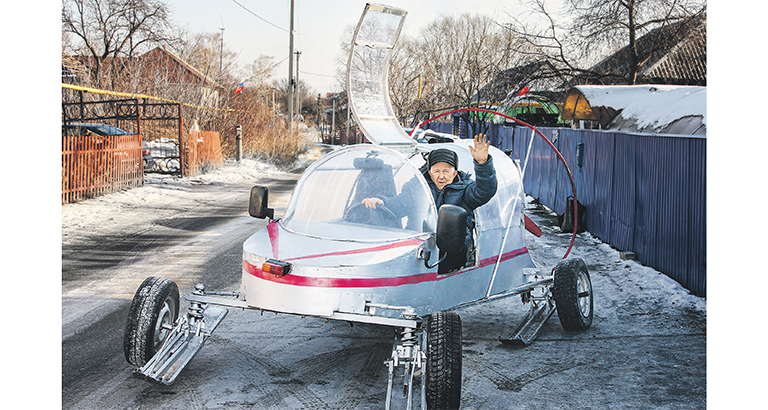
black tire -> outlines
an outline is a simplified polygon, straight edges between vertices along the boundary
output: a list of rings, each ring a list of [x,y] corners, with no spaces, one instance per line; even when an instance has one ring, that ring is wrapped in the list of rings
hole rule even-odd
[[[157,277],[147,277],[138,289],[132,301],[125,329],[123,345],[125,358],[131,364],[137,367],[142,367],[151,359],[167,337],[179,314],[179,291],[177,285],[169,279]]]
[[[554,283],[552,287],[552,293],[561,325],[567,331],[580,331],[588,329],[592,324],[594,308],[593,291],[590,276],[586,265],[582,259],[574,258],[559,262],[554,271]]]
[[[427,337],[426,400],[428,409],[458,409],[460,405],[462,374],[462,327],[459,315],[454,312],[434,312],[427,321]]]

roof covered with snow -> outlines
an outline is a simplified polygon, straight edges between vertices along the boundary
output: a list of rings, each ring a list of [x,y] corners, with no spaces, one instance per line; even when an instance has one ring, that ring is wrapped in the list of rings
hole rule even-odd
[[[646,85],[624,86],[595,86],[581,85],[573,88],[569,91],[562,114],[565,120],[594,120],[599,121],[603,129],[648,133],[695,135],[706,135],[706,87],[697,86]]]

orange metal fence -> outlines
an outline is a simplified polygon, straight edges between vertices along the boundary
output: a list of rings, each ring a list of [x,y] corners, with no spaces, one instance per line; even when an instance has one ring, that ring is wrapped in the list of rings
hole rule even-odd
[[[99,136],[62,136],[62,204],[71,203],[97,196],[143,185],[143,171],[141,134],[131,135]]]
[[[184,176],[193,176],[198,174],[223,165],[223,157],[222,153],[219,133],[214,131],[189,131],[189,136],[185,147],[184,162]]]

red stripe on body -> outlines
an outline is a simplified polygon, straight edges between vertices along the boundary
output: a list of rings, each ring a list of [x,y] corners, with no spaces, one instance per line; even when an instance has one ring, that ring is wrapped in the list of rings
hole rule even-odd
[[[278,231],[279,233],[278,224],[276,221],[272,221],[267,225],[267,229],[272,249],[273,258],[278,259]]]
[[[490,265],[495,264],[497,257],[485,258],[475,267],[445,275],[438,276],[436,271],[412,275],[391,277],[373,278],[349,278],[327,277],[313,277],[290,274],[280,277],[262,271],[260,266],[255,266],[244,260],[243,265],[244,270],[255,277],[272,282],[296,286],[328,288],[352,288],[375,287],[389,287],[421,283],[440,280]],[[519,256],[528,253],[528,249],[524,247],[503,254],[500,261],[502,262]]]

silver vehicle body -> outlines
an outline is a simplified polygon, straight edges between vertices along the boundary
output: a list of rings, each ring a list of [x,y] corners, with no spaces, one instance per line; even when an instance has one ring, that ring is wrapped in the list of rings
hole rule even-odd
[[[471,173],[472,159],[466,142],[450,144],[416,145],[407,150],[396,151],[382,146],[359,145],[340,149],[320,159],[307,169],[298,182],[284,219],[270,222],[265,229],[255,234],[244,243],[242,292],[249,307],[265,310],[333,318],[339,314],[346,320],[377,322],[374,318],[401,318],[404,310],[421,317],[501,293],[524,284],[523,269],[533,265],[522,235],[523,216],[522,212],[523,196],[519,169],[512,160],[497,149],[491,148],[500,188],[492,200],[475,211],[475,251],[472,263],[456,272],[438,275],[436,266],[429,268],[419,256],[429,251],[433,263],[439,253],[435,240],[437,208],[419,168],[424,161],[420,153],[441,146],[458,152],[460,168]],[[380,226],[373,221],[354,222],[345,217],[345,211],[369,211],[358,205],[364,197],[397,195],[405,193],[411,200],[407,216],[400,218],[395,226]],[[292,264],[290,274],[280,276],[262,271],[261,266],[269,258]],[[381,168],[356,168],[367,158],[380,160]],[[406,192],[408,185],[416,188]]]
[[[526,284],[522,269],[534,266],[522,237],[524,196],[519,167],[500,150],[490,146],[498,182],[498,192],[488,203],[475,210],[475,251],[470,264],[456,272],[438,275],[436,266],[429,268],[419,256],[429,251],[433,263],[439,254],[436,244],[437,208],[419,168],[424,164],[423,154],[437,148],[449,148],[459,155],[459,170],[473,174],[473,161],[467,140],[441,144],[419,144],[407,135],[395,117],[389,101],[386,76],[389,57],[405,16],[399,10],[369,4],[359,24],[349,62],[348,89],[354,114],[367,138],[374,143],[342,148],[323,157],[306,170],[298,182],[285,216],[254,235],[243,244],[242,294],[249,307],[272,311],[378,323],[387,323],[376,318],[402,318],[404,312],[421,317],[505,292]],[[363,197],[404,195],[410,198],[408,214],[392,226],[382,227],[371,221],[350,222],[346,214],[350,209],[365,212],[359,205]],[[291,274],[280,276],[261,271],[262,264],[269,258],[291,263]]]

